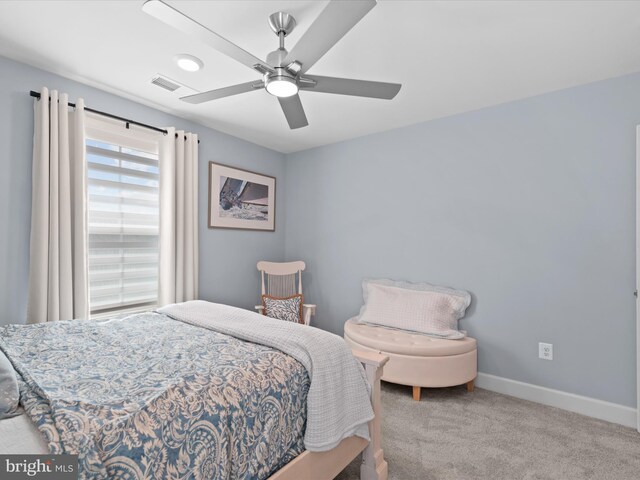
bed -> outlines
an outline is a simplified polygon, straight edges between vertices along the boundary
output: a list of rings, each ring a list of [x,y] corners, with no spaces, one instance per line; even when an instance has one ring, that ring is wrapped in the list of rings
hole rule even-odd
[[[269,319],[249,311],[207,302],[197,301],[169,306],[154,312],[109,321],[74,321],[28,326],[11,325],[0,328],[0,347],[17,370],[24,415],[0,421],[0,453],[78,453],[80,478],[180,478],[331,479],[362,452],[361,479],[386,479],[387,467],[380,444],[379,382],[385,358],[372,352],[352,355],[340,337],[310,327]]]

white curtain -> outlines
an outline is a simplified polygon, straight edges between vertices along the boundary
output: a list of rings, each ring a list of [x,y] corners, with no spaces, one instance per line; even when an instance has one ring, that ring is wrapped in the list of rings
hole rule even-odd
[[[27,323],[39,323],[64,319],[83,319],[89,317],[87,267],[86,256],[87,252],[86,177],[84,122],[84,102],[80,98],[76,103],[75,113],[69,111],[67,94],[63,94],[43,88],[40,99],[34,100],[34,134],[32,176],[32,206]]]
[[[198,135],[168,128],[168,133],[165,137],[160,152],[160,254],[159,305],[163,305],[191,300],[198,299]]]

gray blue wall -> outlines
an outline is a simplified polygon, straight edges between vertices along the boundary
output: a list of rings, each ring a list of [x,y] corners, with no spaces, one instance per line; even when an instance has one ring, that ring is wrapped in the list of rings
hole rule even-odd
[[[306,151],[287,155],[287,215],[286,258],[307,261],[306,300],[319,304],[315,324],[341,335],[344,321],[358,312],[362,300],[361,281],[366,276],[431,282],[466,289],[473,294],[473,303],[461,326],[479,340],[479,369],[483,372],[635,407],[635,172],[636,125],[640,123],[640,75],[636,74],[531,98]],[[554,361],[538,360],[539,341],[554,343]]]
[[[0,235],[0,324],[24,323],[26,316],[29,251],[31,190],[31,167],[33,124],[33,99],[28,95],[29,90],[39,90],[42,86],[68,93],[72,101],[81,96],[89,107],[158,126],[171,126],[197,133],[201,141],[199,150],[200,168],[199,196],[200,218],[200,290],[202,298],[249,308],[259,299],[259,278],[255,263],[260,259],[282,260],[284,255],[285,195],[284,191],[285,159],[282,154],[102,91],[38,69],[0,57],[0,221],[3,231]],[[275,233],[214,229],[208,229],[206,220],[208,187],[207,166],[210,160],[271,175],[277,178],[278,215]]]

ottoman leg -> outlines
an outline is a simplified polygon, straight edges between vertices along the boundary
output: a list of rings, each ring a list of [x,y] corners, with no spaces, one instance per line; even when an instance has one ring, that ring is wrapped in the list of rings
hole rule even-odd
[[[421,387],[417,386],[413,386],[413,400],[418,401],[420,401],[421,395]]]
[[[468,392],[472,392],[474,391],[474,387],[475,379],[472,380],[466,383],[467,390]]]

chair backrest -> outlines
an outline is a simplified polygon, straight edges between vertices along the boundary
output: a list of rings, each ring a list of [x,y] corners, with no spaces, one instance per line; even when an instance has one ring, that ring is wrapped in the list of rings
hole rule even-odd
[[[289,297],[297,294],[302,294],[302,283],[301,276],[306,266],[303,261],[285,262],[272,262],[261,261],[256,265],[261,274],[261,280],[262,284],[261,289],[262,295],[269,295],[274,297],[283,298]],[[298,278],[296,282],[296,274]],[[297,292],[296,289],[296,284],[297,282]]]

